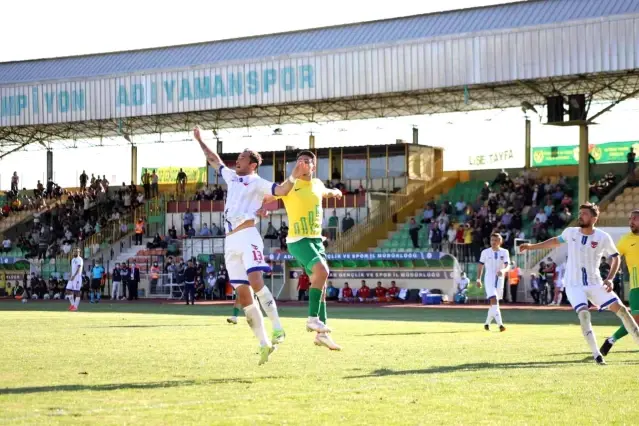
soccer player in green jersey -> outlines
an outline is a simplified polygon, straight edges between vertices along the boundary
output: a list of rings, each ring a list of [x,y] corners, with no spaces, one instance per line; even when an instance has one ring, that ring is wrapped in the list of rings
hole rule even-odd
[[[631,211],[629,222],[630,232],[622,237],[617,245],[618,251],[625,259],[628,268],[630,289],[629,296],[629,302],[631,313],[636,321],[639,321],[639,209]],[[629,334],[623,324],[611,337],[607,338],[599,350],[605,357],[616,341]]]
[[[327,319],[326,308],[326,284],[329,272],[323,241],[322,231],[323,211],[322,202],[323,198],[341,198],[343,194],[339,190],[326,188],[321,180],[313,177],[313,173],[316,169],[316,155],[310,151],[301,151],[297,156],[297,163],[303,162],[309,165],[309,173],[300,177],[296,180],[292,190],[287,195],[274,198],[282,199],[286,210],[289,222],[289,232],[287,238],[288,251],[304,268],[310,277],[311,285],[309,292],[309,315],[306,326],[308,331],[313,331],[317,332],[314,343],[319,346],[325,346],[332,350],[341,350],[340,346],[334,343],[329,334],[331,330],[326,324]],[[272,200],[272,197],[266,197],[266,201]]]

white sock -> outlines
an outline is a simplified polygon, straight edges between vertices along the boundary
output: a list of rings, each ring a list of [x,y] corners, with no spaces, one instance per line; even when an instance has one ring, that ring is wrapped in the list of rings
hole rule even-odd
[[[499,305],[494,305],[492,306],[493,310],[493,315],[495,320],[499,326],[503,326],[502,318],[501,315]]]
[[[493,317],[493,306],[491,305],[488,310],[487,318],[485,324],[485,325],[489,325],[492,323]]]
[[[639,327],[634,319],[628,310],[625,306],[621,306],[619,310],[615,313],[621,320],[628,333],[633,339],[636,344],[639,344]]]
[[[76,296],[78,297],[75,297],[75,301],[74,305],[77,309],[79,306],[80,300],[81,300],[80,296]]]
[[[66,297],[69,301],[71,306],[72,305],[75,306],[75,302],[73,294],[69,294],[71,295],[67,295]]]
[[[267,336],[263,318],[262,313],[258,306],[254,304],[248,306],[243,308],[248,324],[259,341],[261,346],[266,346],[270,345],[270,343]]]
[[[319,321],[319,317],[318,316],[314,317],[309,316],[308,318],[308,322],[315,321]]]
[[[591,316],[589,310],[583,310],[578,313],[579,320],[582,330],[584,337],[590,348],[594,357],[601,356],[597,343],[595,334],[591,324]]]
[[[256,293],[260,304],[266,313],[272,323],[274,330],[282,330],[282,328],[279,317],[276,304],[274,299],[269,289],[265,285],[260,291]]]

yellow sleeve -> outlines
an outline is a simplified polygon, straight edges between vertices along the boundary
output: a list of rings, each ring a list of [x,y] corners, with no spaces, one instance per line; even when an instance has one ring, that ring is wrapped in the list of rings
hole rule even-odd
[[[619,241],[617,245],[617,250],[620,255],[625,256],[627,252],[627,245],[628,237],[624,235]]]

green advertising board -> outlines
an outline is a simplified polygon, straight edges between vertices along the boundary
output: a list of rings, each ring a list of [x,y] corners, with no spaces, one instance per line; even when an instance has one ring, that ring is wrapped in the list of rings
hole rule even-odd
[[[544,147],[537,147],[532,149],[532,164],[535,167],[570,165],[578,165],[579,151],[578,145],[572,145],[570,146]],[[625,163],[630,148],[633,147],[635,152],[639,151],[639,141],[631,141],[627,142],[613,142],[594,145],[589,145],[589,152],[595,160],[597,164],[616,163]]]

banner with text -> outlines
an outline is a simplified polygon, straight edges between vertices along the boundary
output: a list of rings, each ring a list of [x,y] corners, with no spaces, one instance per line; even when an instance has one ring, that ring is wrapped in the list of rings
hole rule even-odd
[[[437,260],[446,255],[445,253],[435,252],[364,252],[362,253],[327,253],[326,256],[327,260],[334,260],[338,261],[343,260]],[[287,253],[275,253],[269,255],[270,260],[275,261],[287,261],[294,260],[293,256]]]
[[[579,161],[579,149],[578,145],[568,145],[570,146],[542,147],[533,148],[532,157],[533,166],[537,167],[567,165],[577,165]],[[594,145],[589,145],[589,152],[597,164],[616,163],[625,163],[630,148],[634,148],[635,153],[639,150],[639,141],[628,141],[626,142],[612,142]]]
[[[400,270],[390,270],[370,271],[355,270],[351,271],[330,271],[329,275],[329,279],[413,279],[428,280],[449,279],[453,279],[454,276],[453,271],[424,271],[408,270],[404,271]],[[289,272],[289,279],[298,279],[302,270],[294,270]]]
[[[155,171],[158,176],[158,184],[176,184],[178,174],[181,168],[187,176],[187,183],[206,183],[206,167],[160,167],[156,168],[152,167],[143,167],[141,171],[141,175],[148,171],[151,175],[155,169]]]

